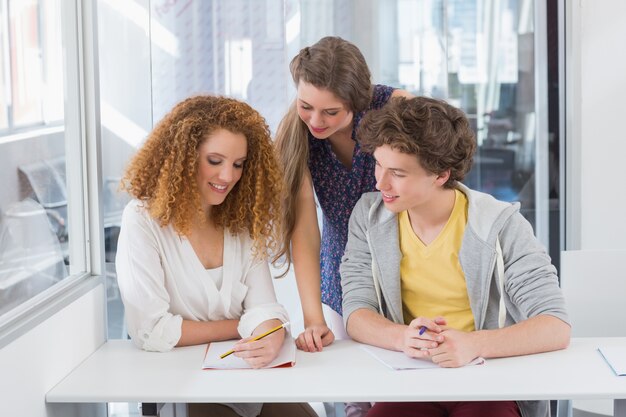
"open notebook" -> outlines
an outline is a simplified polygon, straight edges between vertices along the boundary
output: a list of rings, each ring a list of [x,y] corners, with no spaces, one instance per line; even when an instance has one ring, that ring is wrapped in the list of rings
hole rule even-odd
[[[231,341],[213,342],[208,345],[202,367],[202,369],[251,369],[251,366],[246,363],[243,359],[239,358],[232,354],[220,360],[220,355],[230,350],[236,342],[236,339]],[[294,366],[296,361],[296,348],[294,339],[286,335],[283,345],[279,354],[273,361],[263,368],[288,367]]]
[[[387,366],[395,370],[423,369],[436,368],[440,368],[438,365],[429,360],[411,358],[403,353],[368,345],[362,345],[361,348]],[[470,362],[468,365],[479,365],[486,362],[483,358],[479,357]]]

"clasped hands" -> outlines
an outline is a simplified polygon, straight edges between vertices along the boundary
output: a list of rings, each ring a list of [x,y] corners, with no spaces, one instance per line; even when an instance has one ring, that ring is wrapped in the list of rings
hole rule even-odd
[[[423,317],[417,317],[404,330],[401,349],[407,356],[422,359],[428,359],[442,367],[459,367],[467,364],[480,355],[478,349],[476,337],[474,332],[464,332],[447,327],[446,318],[438,317],[431,319]],[[420,330],[423,325],[426,329],[420,336]]]

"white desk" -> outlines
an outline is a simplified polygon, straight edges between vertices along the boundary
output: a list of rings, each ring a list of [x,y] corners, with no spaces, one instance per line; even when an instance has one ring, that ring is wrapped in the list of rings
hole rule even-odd
[[[105,344],[47,394],[46,399],[49,403],[153,402],[272,402],[413,401],[567,399],[617,399],[615,415],[626,416],[626,377],[616,377],[596,350],[598,346],[617,345],[626,346],[626,338],[575,338],[567,350],[520,357],[488,360],[485,365],[460,368],[399,371],[391,370],[359,348],[357,343],[346,340],[337,341],[322,352],[313,354],[298,352],[296,367],[291,368],[259,370],[201,370],[205,346],[179,348],[167,353],[150,353],[139,350],[128,341],[110,341]]]

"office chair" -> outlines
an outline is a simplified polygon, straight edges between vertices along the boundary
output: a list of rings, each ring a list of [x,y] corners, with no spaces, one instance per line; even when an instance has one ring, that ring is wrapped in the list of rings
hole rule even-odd
[[[66,184],[65,157],[58,157],[53,159],[47,159],[19,166],[18,171],[22,188],[28,192],[28,196],[39,203],[47,213],[51,224],[60,242],[66,242],[68,237],[67,228],[67,205]]]
[[[517,188],[513,177],[517,174],[515,162],[516,156],[516,152],[511,149],[500,147],[490,147],[482,146],[477,149],[472,168],[466,177],[463,183],[471,188],[478,189],[490,194],[499,199],[506,201],[513,201],[517,199]]]

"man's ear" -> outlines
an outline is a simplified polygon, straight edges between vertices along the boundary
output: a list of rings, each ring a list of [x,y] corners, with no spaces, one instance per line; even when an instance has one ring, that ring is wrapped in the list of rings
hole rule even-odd
[[[450,177],[451,172],[450,169],[447,170],[437,175],[436,181],[435,182],[438,186],[442,186],[447,182]]]

